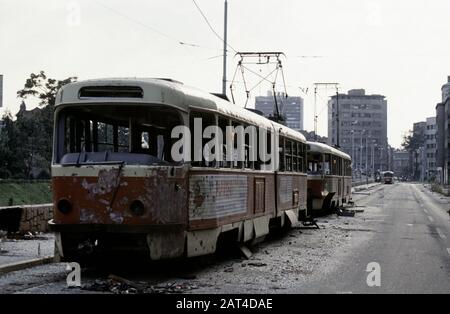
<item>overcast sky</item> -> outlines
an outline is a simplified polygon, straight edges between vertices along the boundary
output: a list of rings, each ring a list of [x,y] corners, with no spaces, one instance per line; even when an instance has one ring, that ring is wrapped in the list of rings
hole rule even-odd
[[[283,62],[289,94],[305,97],[305,129],[313,130],[313,82],[338,82],[343,93],[352,88],[366,88],[366,93],[386,95],[388,102],[388,134],[390,145],[400,147],[403,133],[412,127],[412,123],[435,115],[435,106],[441,97],[440,89],[450,74],[450,1],[446,0],[376,0],[229,0],[229,43],[236,51],[282,51],[287,55]],[[51,77],[61,79],[75,75],[82,79],[123,76],[130,77],[170,77],[211,92],[221,90],[222,70],[222,42],[213,33],[191,0],[0,0],[0,74],[4,75],[4,106],[16,113],[20,102],[16,97],[16,91],[20,89],[31,72],[45,71]],[[217,33],[223,35],[223,0],[195,0]],[[326,99],[334,90],[321,89],[318,96],[319,133],[326,136]],[[230,80],[234,72],[237,61],[230,50],[228,74]],[[267,84],[255,89],[252,95],[264,94],[271,87]],[[264,66],[255,70],[263,72],[270,70]],[[301,93],[300,88],[310,88],[307,94]],[[248,80],[256,83],[256,78],[249,75]],[[240,88],[236,93],[244,93]]]

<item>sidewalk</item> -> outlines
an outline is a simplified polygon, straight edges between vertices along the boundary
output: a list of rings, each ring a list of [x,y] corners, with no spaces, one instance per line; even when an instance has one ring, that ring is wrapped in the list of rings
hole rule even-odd
[[[372,182],[374,183],[364,184],[354,187],[352,187],[352,193],[358,192],[361,191],[370,189],[381,184],[380,182]]]
[[[54,254],[54,235],[50,233],[43,233],[28,238],[16,239],[8,239],[6,236],[0,237],[0,274],[7,272],[21,269],[35,265],[51,262]]]

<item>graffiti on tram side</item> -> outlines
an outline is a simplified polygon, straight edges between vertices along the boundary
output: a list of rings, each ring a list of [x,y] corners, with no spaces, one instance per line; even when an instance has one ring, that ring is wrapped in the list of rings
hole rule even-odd
[[[248,178],[244,175],[191,175],[189,182],[190,191],[189,202],[189,216],[190,220],[212,219],[238,214],[246,213],[247,209],[248,185]]]
[[[291,203],[292,201],[292,197],[293,185],[292,180],[293,182],[293,178],[289,176],[283,176],[281,177],[280,178],[280,186],[279,190],[280,196],[280,201],[283,203]]]

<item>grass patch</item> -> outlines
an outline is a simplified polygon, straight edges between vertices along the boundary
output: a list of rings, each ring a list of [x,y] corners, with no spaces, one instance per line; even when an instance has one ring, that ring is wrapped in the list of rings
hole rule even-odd
[[[35,204],[52,203],[51,181],[27,182],[0,182],[0,206],[20,205],[29,204]]]
[[[445,196],[450,196],[450,190],[448,186],[445,190],[441,185],[437,184],[431,184],[431,191],[439,193]]]

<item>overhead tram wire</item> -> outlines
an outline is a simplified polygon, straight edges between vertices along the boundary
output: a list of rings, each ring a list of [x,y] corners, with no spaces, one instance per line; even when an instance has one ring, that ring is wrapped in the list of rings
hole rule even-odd
[[[217,33],[200,7],[195,0],[192,0],[195,6],[199,12],[210,29],[213,33],[221,42],[226,44],[227,47],[231,49],[234,53],[237,53],[237,50],[235,49],[227,42]]]
[[[151,31],[171,41],[175,41],[178,45],[204,49],[215,50],[219,51],[220,49],[213,48],[200,45],[193,43],[189,43],[178,39],[153,27],[148,25],[121,12],[97,0],[94,0],[95,3],[107,10],[131,22]]]

